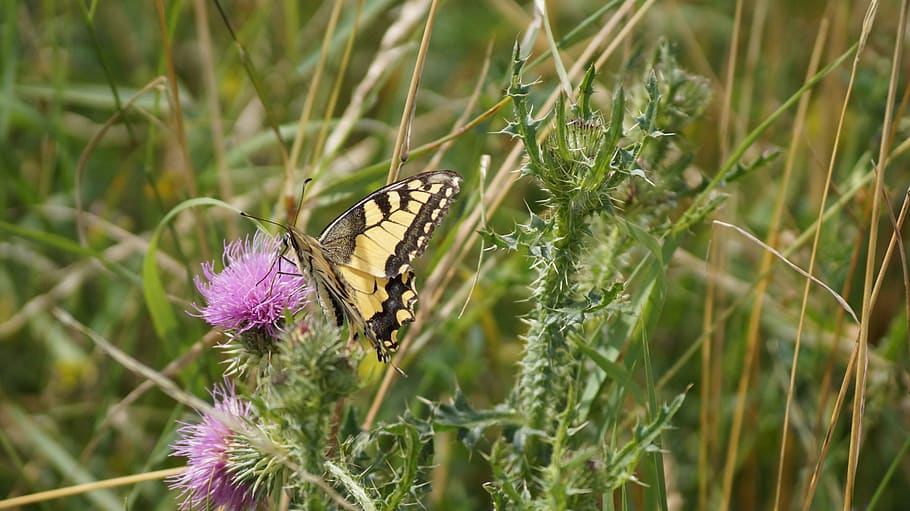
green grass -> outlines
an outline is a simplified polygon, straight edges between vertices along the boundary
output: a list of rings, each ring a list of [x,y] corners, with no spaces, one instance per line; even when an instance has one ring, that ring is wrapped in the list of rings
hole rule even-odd
[[[418,320],[408,328],[399,363],[406,379],[365,353],[356,390],[313,404],[313,431],[334,432],[287,448],[306,463],[279,463],[278,474],[307,474],[288,486],[302,507],[425,507],[429,509],[898,509],[910,496],[907,462],[908,261],[900,235],[909,178],[906,69],[892,70],[896,35],[906,32],[899,4],[882,4],[864,28],[867,5],[832,2],[721,2],[549,2],[546,25],[532,30],[533,4],[505,1],[440,3],[426,50],[419,49],[427,18],[426,2],[345,1],[334,18],[332,2],[222,3],[230,29],[212,2],[7,2],[0,4],[0,257],[0,500],[38,494],[27,509],[175,509],[178,500],[161,479],[184,460],[167,456],[179,421],[195,421],[193,396],[203,400],[226,368],[222,334],[185,312],[201,299],[192,282],[203,261],[220,261],[223,242],[256,230],[237,210],[283,222],[292,217],[303,180],[310,177],[297,226],[313,235],[353,202],[386,182],[417,56],[425,56],[403,177],[430,168],[456,169],[464,178],[460,196],[417,267]],[[588,111],[604,116],[603,132],[583,170],[559,162],[583,159],[565,146],[573,103],[589,96]],[[290,352],[275,357],[290,368],[315,354]],[[529,60],[513,82],[515,41]],[[296,403],[294,393],[260,398],[269,403]],[[609,187],[589,177],[609,167]],[[584,81],[587,64],[597,61],[596,74]],[[65,495],[40,494],[81,485]]]

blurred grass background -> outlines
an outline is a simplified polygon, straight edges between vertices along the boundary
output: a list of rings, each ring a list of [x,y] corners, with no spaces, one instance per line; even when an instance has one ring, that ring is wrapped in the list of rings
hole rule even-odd
[[[131,356],[200,396],[224,369],[217,350],[206,349],[220,338],[184,312],[198,297],[191,281],[201,262],[220,258],[222,242],[254,228],[228,208],[193,208],[163,227],[155,258],[177,325],[159,336],[144,299],[142,265],[152,235],[170,209],[194,197],[212,197],[259,215],[284,219],[285,174],[281,146],[290,152],[335,3],[225,1],[225,11],[244,51],[240,52],[212,2],[34,2],[7,0],[0,5],[0,204],[0,425],[0,499],[176,466],[165,454],[176,420],[187,412],[60,319],[63,310]],[[664,442],[670,509],[719,509],[727,476],[730,509],[771,509],[779,490],[783,509],[843,509],[850,437],[853,373],[846,370],[860,327],[818,286],[810,289],[805,323],[799,326],[805,278],[778,263],[762,279],[763,248],[728,229],[701,224],[692,229],[670,266],[668,296],[651,343],[659,389],[666,399],[694,386]],[[548,3],[551,24],[569,63],[620,8],[624,15],[609,41],[616,49],[598,72],[596,97],[606,109],[614,85],[645,76],[647,59],[661,41],[668,41],[681,67],[706,78],[714,94],[705,116],[684,134],[696,153],[691,168],[710,177],[755,128],[803,85],[820,32],[820,67],[839,57],[859,39],[868,4],[861,2],[613,2],[577,1]],[[297,165],[315,179],[303,205],[304,230],[315,233],[349,204],[383,183],[426,15],[424,2],[364,1],[343,2]],[[879,267],[908,189],[906,57],[893,77],[890,63],[901,17],[898,3],[880,5],[858,64],[834,163],[828,216],[812,272],[860,311],[867,258]],[[484,266],[463,317],[464,294],[446,292],[438,303],[423,297],[418,307],[433,307],[428,334],[419,337],[406,362],[409,379],[396,381],[379,409],[380,422],[421,406],[418,395],[443,402],[459,387],[478,408],[505,399],[513,382],[531,273],[517,252]],[[745,162],[779,150],[773,161],[722,190],[728,197],[715,216],[771,242],[801,268],[808,268],[813,233],[851,71],[852,55],[812,90],[803,113],[792,107],[747,147]],[[512,46],[534,19],[530,1],[442,2],[433,30],[411,135],[413,147],[438,140],[500,101],[508,82]],[[854,508],[899,509],[910,497],[906,256],[900,250],[882,274],[878,299],[868,315],[869,355]],[[513,146],[509,137],[492,133],[504,127],[508,106],[458,136],[433,167],[457,169],[465,178],[460,204],[443,228],[453,232],[480,191],[480,155],[489,154],[496,170]],[[449,433],[438,435],[430,509],[484,509],[490,505],[481,485],[492,478]],[[173,495],[158,480],[37,504],[44,509],[174,509]],[[487,219],[491,230],[507,232],[537,206],[534,183],[520,180]],[[883,201],[878,244],[867,248],[875,164],[883,138],[889,142]],[[785,407],[798,330],[801,342],[791,407],[787,457],[779,458]],[[540,76],[538,105],[558,84],[552,58],[543,58],[525,77]],[[454,286],[470,286],[479,247],[457,266]],[[379,367],[369,365],[360,404],[366,414],[378,384]],[[729,447],[738,394],[746,399],[740,437]],[[890,80],[898,84],[893,123],[882,130]],[[808,488],[827,431],[831,442],[813,494]],[[438,236],[418,270],[435,265],[447,245]],[[412,157],[403,170],[411,175],[431,163],[433,153]],[[169,99],[169,74],[177,79],[179,111]],[[261,89],[261,101],[240,57],[252,64]],[[847,385],[845,406],[831,419],[841,384]],[[541,36],[532,44],[532,58],[548,51]],[[771,220],[778,199],[784,200],[779,225]],[[755,355],[748,378],[740,379],[750,353]],[[349,66],[340,68],[352,30]],[[322,118],[330,119],[321,145]],[[781,187],[788,165],[793,177]],[[325,111],[336,92],[337,107]]]

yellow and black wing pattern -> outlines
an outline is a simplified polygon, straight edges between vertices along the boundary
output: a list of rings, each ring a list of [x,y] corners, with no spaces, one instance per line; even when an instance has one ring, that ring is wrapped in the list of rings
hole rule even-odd
[[[329,224],[317,239],[290,230],[288,238],[301,271],[312,278],[324,308],[340,324],[346,316],[353,327],[368,337],[376,350],[380,361],[389,361],[398,344],[397,335],[402,326],[414,320],[413,306],[417,299],[411,262],[423,253],[432,234],[443,218],[460,189],[461,177],[453,171],[437,170],[419,174],[388,185],[372,193],[354,205]]]

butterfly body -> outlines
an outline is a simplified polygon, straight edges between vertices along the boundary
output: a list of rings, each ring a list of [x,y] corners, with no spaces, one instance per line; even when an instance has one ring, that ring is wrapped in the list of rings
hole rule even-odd
[[[456,172],[437,170],[416,175],[388,185],[370,194],[343,213],[326,227],[317,239],[291,228],[284,239],[301,273],[309,277],[326,312],[340,325],[347,317],[353,330],[362,331],[372,344],[380,361],[388,361],[398,346],[397,334],[403,325],[414,321],[413,306],[417,299],[412,262],[423,253],[432,234],[441,221],[460,188],[461,178]]]

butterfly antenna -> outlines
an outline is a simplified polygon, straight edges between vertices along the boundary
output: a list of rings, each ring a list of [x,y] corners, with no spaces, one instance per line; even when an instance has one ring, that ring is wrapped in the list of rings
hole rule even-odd
[[[293,221],[291,225],[296,227],[300,212],[302,208],[302,204],[304,197],[307,185],[314,179],[308,178],[304,180],[300,196],[299,195],[298,201],[295,208]]]
[[[271,224],[280,227],[285,230],[288,230],[289,227],[287,225],[264,218],[252,215],[243,211],[240,211],[240,215],[244,217],[250,218],[255,220]]]

